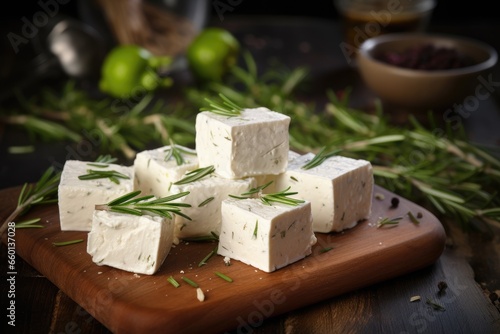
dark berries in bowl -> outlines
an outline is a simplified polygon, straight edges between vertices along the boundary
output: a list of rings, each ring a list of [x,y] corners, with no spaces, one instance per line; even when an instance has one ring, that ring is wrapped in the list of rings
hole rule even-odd
[[[376,56],[377,59],[388,64],[404,68],[426,70],[443,70],[461,68],[473,65],[474,63],[469,57],[451,47],[438,46],[431,44],[422,44],[404,49],[403,51],[385,51]]]

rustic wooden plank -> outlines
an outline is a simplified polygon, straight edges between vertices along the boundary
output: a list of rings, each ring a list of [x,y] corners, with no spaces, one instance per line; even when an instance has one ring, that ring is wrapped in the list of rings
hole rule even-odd
[[[204,243],[192,244],[182,243],[174,248],[159,272],[153,276],[137,275],[105,266],[96,266],[86,252],[86,242],[64,247],[54,247],[51,242],[81,238],[86,239],[86,232],[60,231],[57,205],[51,205],[35,208],[26,217],[42,216],[45,228],[16,231],[16,252],[113,332],[168,330],[175,332],[181,330],[197,331],[209,329],[214,332],[224,331],[245,324],[251,328],[260,327],[265,319],[275,316],[424,267],[438,259],[444,247],[444,231],[439,221],[428,211],[404,199],[400,201],[398,208],[391,208],[390,200],[395,195],[377,186],[375,193],[383,193],[386,199],[382,201],[374,199],[372,218],[343,233],[317,234],[318,240],[312,255],[303,260],[272,273],[265,273],[235,260],[230,267],[225,266],[221,258],[216,256],[207,266],[197,267],[197,263],[213,249],[214,245]],[[195,290],[186,285],[176,290],[165,281],[168,276],[173,275],[179,279],[184,272],[199,283],[205,289],[207,298],[202,304],[196,298]],[[408,211],[423,213],[421,224],[416,225],[406,216],[396,228],[378,229],[375,224],[379,217],[405,216]],[[221,271],[236,279],[231,284],[215,278],[212,271]],[[12,191],[0,191],[0,199],[15,196]],[[10,208],[4,206],[0,211],[0,217],[6,217]],[[327,246],[333,246],[334,250],[324,253],[320,251]]]

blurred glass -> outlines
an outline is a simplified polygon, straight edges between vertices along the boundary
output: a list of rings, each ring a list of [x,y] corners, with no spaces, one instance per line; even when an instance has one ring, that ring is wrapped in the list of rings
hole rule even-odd
[[[134,44],[144,47],[155,55],[182,56],[193,39],[206,24],[209,12],[209,0],[80,0],[79,5],[79,11],[84,21],[106,36],[108,45],[112,46],[118,44]]]
[[[366,39],[387,33],[404,32],[413,32],[424,31],[427,27],[433,10],[436,4],[436,0],[333,0],[336,7],[342,19],[342,25],[344,40],[341,47],[346,58],[350,59],[354,58],[359,47]]]

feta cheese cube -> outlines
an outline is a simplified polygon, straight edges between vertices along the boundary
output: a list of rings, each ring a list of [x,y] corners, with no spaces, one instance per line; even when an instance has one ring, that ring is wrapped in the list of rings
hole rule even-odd
[[[173,220],[158,216],[145,215],[139,216],[100,210],[95,210],[93,215],[92,228],[88,234],[87,251],[92,257],[93,262],[99,265],[105,265],[134,273],[152,275],[158,271],[171,249],[173,240],[173,229],[174,225]]]
[[[204,236],[210,236],[212,232],[219,234],[221,221],[221,202],[229,197],[229,195],[239,195],[248,191],[256,186],[254,178],[234,179],[226,179],[215,174],[211,174],[199,180],[185,184],[177,185],[173,185],[171,189],[173,193],[189,192],[190,193],[177,201],[190,204],[192,207],[184,208],[182,212],[192,219],[190,220],[178,215],[175,218],[175,237],[181,239]]]
[[[206,111],[198,113],[196,120],[196,151],[198,152],[199,166],[204,167],[214,165],[217,174],[227,178],[234,179],[257,175],[278,174],[285,171],[288,163],[289,137],[288,130],[290,122],[289,116],[263,108],[243,109],[240,116],[228,117]]]
[[[265,194],[273,193],[282,189],[277,190],[275,184],[276,186],[276,179],[278,175],[267,174],[265,175],[259,175],[255,176],[257,186],[262,186],[272,181],[273,182],[262,191]],[[300,154],[294,151],[290,150],[288,154],[288,163],[289,163],[294,159],[300,156]]]
[[[291,206],[283,204],[267,205],[257,198],[247,199],[231,199],[223,200],[221,207],[222,217],[221,231],[219,237],[218,254],[237,260],[267,272],[272,272],[304,258],[312,253],[312,247],[317,241],[312,228],[311,203],[307,202],[295,206]]]
[[[179,165],[173,156],[166,160],[171,149],[170,145],[150,150],[142,151],[137,154],[133,164],[134,170],[134,186],[135,190],[141,190],[142,195],[153,195],[157,197],[164,197],[170,194],[169,188],[171,184],[181,179],[187,171],[195,170],[198,166],[198,159],[195,151],[185,147],[179,146],[176,147],[185,162]]]
[[[111,200],[127,193],[133,191],[133,171],[132,167],[115,164],[107,164],[106,168],[92,166],[92,162],[72,160],[65,161],[58,189],[58,206],[60,221],[60,226],[62,231],[90,231],[91,227],[93,212],[96,204],[105,204]],[[128,179],[117,178],[119,183],[117,184],[108,178],[102,178],[91,180],[80,180],[78,176],[88,174],[88,170],[105,171],[114,171],[126,175]]]
[[[324,233],[337,232],[354,227],[360,221],[369,217],[371,213],[372,197],[374,182],[371,162],[360,159],[353,159],[341,156],[332,156],[319,165],[310,169],[302,169],[304,165],[314,158],[314,153],[308,153],[291,161],[286,172],[276,178],[276,188],[284,189],[290,186],[290,191],[299,192],[295,197],[312,202],[313,227],[314,231]]]

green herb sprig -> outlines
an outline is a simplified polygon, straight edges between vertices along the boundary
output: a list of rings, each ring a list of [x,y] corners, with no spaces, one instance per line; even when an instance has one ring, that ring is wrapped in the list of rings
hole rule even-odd
[[[220,115],[224,116],[233,117],[241,115],[243,108],[238,105],[222,94],[218,94],[222,101],[221,103],[215,102],[208,98],[204,98],[209,104],[210,108],[203,108],[205,107],[200,108],[200,111],[208,111]]]
[[[41,220],[41,218],[33,218],[35,219],[30,219],[25,221],[17,222],[15,223],[15,227],[16,229],[29,228],[42,228],[45,226],[38,224]]]
[[[377,228],[385,227],[387,226],[394,227],[398,225],[401,219],[402,221],[403,217],[399,217],[389,218],[385,217],[378,220],[377,224]]]
[[[245,192],[240,195],[233,195],[231,194],[228,196],[234,198],[239,199],[243,199],[254,198],[255,196],[259,196],[261,195],[263,190],[273,183],[273,181],[269,181],[269,182],[261,186],[255,187],[256,188],[252,188],[247,192]]]
[[[77,177],[81,180],[83,180],[108,179],[112,182],[116,184],[120,183],[119,179],[130,179],[130,177],[129,176],[114,170],[97,170],[89,169],[88,171],[87,169],[87,174],[84,174]]]
[[[311,169],[320,165],[326,160],[329,158],[334,156],[338,154],[341,150],[334,150],[330,152],[326,153],[326,147],[324,147],[320,149],[320,150],[310,161],[301,167],[302,169],[307,170]]]
[[[77,239],[73,240],[57,242],[53,242],[52,245],[58,247],[71,245],[83,242],[85,240],[83,239]]]
[[[260,197],[260,198],[264,203],[268,205],[272,205],[272,203],[280,203],[292,206],[296,206],[306,202],[303,200],[290,197],[288,197],[298,194],[298,192],[289,192],[290,187],[287,188],[281,191],[269,194],[265,194],[261,196]]]
[[[182,212],[180,208],[191,207],[189,203],[173,202],[173,201],[189,194],[189,192],[183,192],[160,198],[155,199],[153,195],[138,196],[142,191],[133,191],[117,198],[104,205],[96,205],[95,210],[105,210],[139,216],[146,214],[150,214],[168,218],[171,219],[173,218],[172,214],[178,215],[190,220],[192,219]]]
[[[196,151],[188,150],[177,145],[171,140],[170,141],[170,146],[166,151],[166,155],[164,159],[164,161],[168,161],[169,160],[173,157],[175,160],[178,166],[182,165],[186,162],[183,156],[183,153],[186,154],[196,155]]]
[[[219,277],[228,282],[232,283],[233,281],[233,279],[228,276],[227,275],[220,272],[216,271],[214,274]]]
[[[39,180],[39,181],[34,184],[25,183],[22,188],[18,198],[17,205],[13,212],[7,217],[0,228],[0,235],[3,235],[7,227],[8,222],[14,221],[19,216],[24,214],[34,205],[57,203],[57,191],[60,180],[61,172],[56,170],[52,167],[49,167],[43,174]]]
[[[99,155],[94,162],[87,163],[88,166],[96,167],[97,168],[106,168],[110,166],[108,165],[117,161],[117,158],[110,156],[112,155],[107,154],[105,155]]]
[[[189,183],[197,181],[208,175],[212,174],[215,170],[214,166],[212,165],[210,166],[198,168],[194,170],[187,173],[185,177],[180,180],[176,182],[173,183],[176,185],[180,185]]]
[[[240,195],[234,195],[230,194],[229,197],[237,199],[259,198],[264,204],[268,205],[272,205],[272,203],[280,203],[292,206],[296,206],[306,201],[290,197],[299,193],[297,192],[289,192],[291,186],[281,191],[267,194],[263,194],[262,191],[270,185],[274,181],[269,181],[269,182],[261,186],[250,189],[248,192],[243,193]]]

